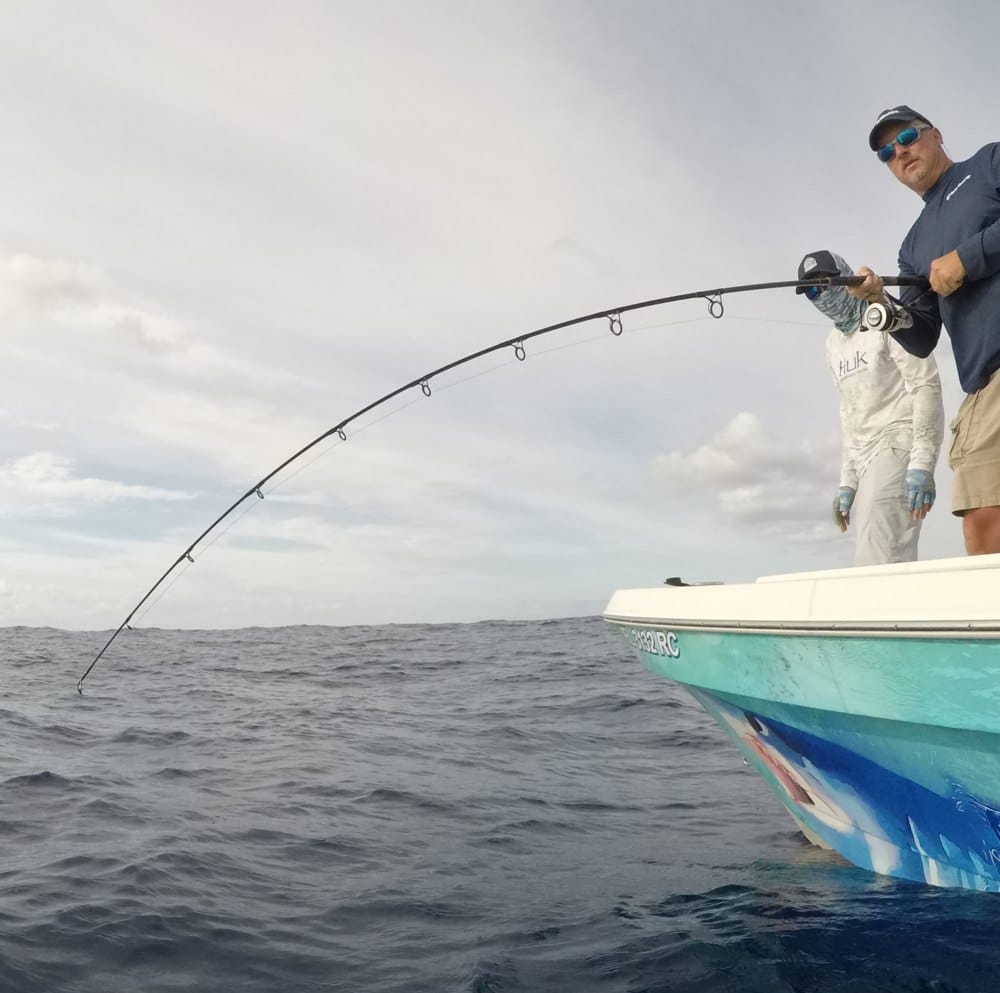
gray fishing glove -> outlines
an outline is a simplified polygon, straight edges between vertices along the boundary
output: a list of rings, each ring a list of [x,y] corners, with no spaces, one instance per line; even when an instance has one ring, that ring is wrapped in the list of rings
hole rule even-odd
[[[853,487],[841,486],[833,502],[833,514],[834,522],[842,532],[846,531],[850,521],[850,510],[857,492]]]
[[[926,470],[918,469],[909,469],[906,473],[905,480],[906,500],[913,514],[922,517],[930,510],[934,503],[936,495],[935,485],[932,473]]]

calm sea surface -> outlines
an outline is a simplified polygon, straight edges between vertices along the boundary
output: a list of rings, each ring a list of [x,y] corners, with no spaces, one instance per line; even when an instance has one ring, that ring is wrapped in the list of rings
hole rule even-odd
[[[0,990],[89,993],[368,991],[897,991],[993,991],[1000,979],[1000,896],[934,889],[872,876],[806,844],[780,806],[701,710],[673,685],[648,673],[601,620],[585,619],[456,625],[125,632],[88,680],[82,699],[74,684],[107,635],[24,628],[0,629],[5,684],[0,779]]]

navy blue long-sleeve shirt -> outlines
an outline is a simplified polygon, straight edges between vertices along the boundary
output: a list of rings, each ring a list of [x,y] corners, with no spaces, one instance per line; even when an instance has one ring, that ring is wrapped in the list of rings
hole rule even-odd
[[[967,273],[961,288],[946,297],[914,287],[905,287],[899,299],[910,308],[914,318],[913,328],[892,334],[903,348],[913,354],[925,358],[938,343],[942,322],[950,335],[960,383],[968,394],[981,389],[1000,366],[1000,142],[986,145],[967,161],[952,164],[923,198],[925,206],[903,242],[899,254],[900,275],[930,277],[930,262],[956,249]]]

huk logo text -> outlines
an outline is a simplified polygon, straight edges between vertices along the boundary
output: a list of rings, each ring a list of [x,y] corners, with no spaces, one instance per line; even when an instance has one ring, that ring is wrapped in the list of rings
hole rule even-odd
[[[854,356],[839,361],[838,370],[838,376],[842,379],[855,373],[863,367],[867,367],[867,353],[856,349]]]

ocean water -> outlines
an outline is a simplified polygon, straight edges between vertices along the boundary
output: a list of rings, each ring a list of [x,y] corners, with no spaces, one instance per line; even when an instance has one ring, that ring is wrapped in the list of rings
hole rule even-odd
[[[5,678],[0,779],[0,992],[88,993],[378,991],[699,991],[993,991],[1000,962],[1000,896],[934,889],[873,876],[805,843],[780,805],[701,710],[677,687],[647,672],[600,618],[549,621],[335,628],[314,626],[210,632],[149,629],[124,633],[88,680],[81,699],[74,684],[107,635],[28,628],[0,629]]]

